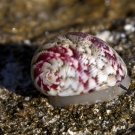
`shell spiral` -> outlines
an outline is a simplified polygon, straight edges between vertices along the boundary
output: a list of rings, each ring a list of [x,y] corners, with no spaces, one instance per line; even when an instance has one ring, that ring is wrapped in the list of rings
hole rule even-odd
[[[121,58],[115,51],[115,50],[108,45],[103,41],[91,35],[83,33],[77,32],[70,32],[65,34],[57,36],[51,39],[38,48],[32,60],[31,67],[32,80],[37,88],[39,90],[46,95],[55,96],[68,96],[84,94],[95,91],[99,91],[104,89],[108,87],[112,87],[118,84],[126,77],[127,73],[127,69],[124,62]]]

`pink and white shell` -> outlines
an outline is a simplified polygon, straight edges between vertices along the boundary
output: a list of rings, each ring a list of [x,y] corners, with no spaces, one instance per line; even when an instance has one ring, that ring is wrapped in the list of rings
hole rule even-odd
[[[83,33],[77,32],[70,32],[65,34],[57,36],[51,39],[38,48],[32,60],[31,69],[32,80],[33,80],[36,87],[39,90],[43,93],[48,96],[63,97],[80,95],[84,95],[92,92],[101,91],[108,88],[117,86],[120,83],[126,78],[127,74],[127,69],[125,64],[121,58],[116,52],[115,50],[108,45],[103,41],[91,35]],[[129,84],[129,78],[128,81]],[[128,88],[127,84],[126,85]]]

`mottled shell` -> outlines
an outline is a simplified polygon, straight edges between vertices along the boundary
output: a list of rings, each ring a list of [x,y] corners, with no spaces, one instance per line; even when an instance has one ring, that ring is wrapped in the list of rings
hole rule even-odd
[[[34,56],[32,61],[31,68],[32,79],[34,83],[38,90],[39,90],[46,95],[55,96],[70,96],[83,94],[91,92],[98,91],[114,86],[118,84],[126,77],[127,73],[127,69],[124,62],[116,52],[108,45],[103,41],[91,35],[77,32],[72,32],[57,36],[51,39],[38,48]]]

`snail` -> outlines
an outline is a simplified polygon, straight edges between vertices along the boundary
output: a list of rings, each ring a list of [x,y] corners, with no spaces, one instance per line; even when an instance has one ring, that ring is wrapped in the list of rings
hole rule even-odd
[[[112,99],[124,93],[127,88],[128,90],[130,79],[127,73],[127,69],[125,64],[121,57],[116,53],[116,51],[100,39],[94,36],[88,34],[77,32],[70,32],[65,34],[57,36],[47,41],[41,46],[37,50],[34,55],[31,64],[31,73],[32,79],[37,89],[43,93],[43,94],[47,95],[50,103],[55,106],[63,106],[71,104],[84,104],[86,103],[91,104],[96,103],[100,101],[107,101]]]

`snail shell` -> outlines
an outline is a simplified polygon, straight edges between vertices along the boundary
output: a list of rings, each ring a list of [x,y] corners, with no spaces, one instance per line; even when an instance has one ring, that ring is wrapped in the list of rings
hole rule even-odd
[[[130,78],[127,75],[127,69],[125,64],[121,58],[116,52],[115,50],[108,45],[103,41],[91,35],[83,33],[77,32],[70,32],[65,34],[57,36],[51,39],[38,48],[32,60],[31,67],[31,71],[32,79],[37,89],[49,97],[51,103],[56,106],[63,106],[68,104],[83,103],[87,102],[90,103],[94,103],[98,101],[109,100],[115,97],[113,95],[119,95],[124,92],[117,86],[124,81],[124,87],[128,87]],[[117,94],[113,94],[115,90]],[[105,97],[106,94],[106,99]]]

